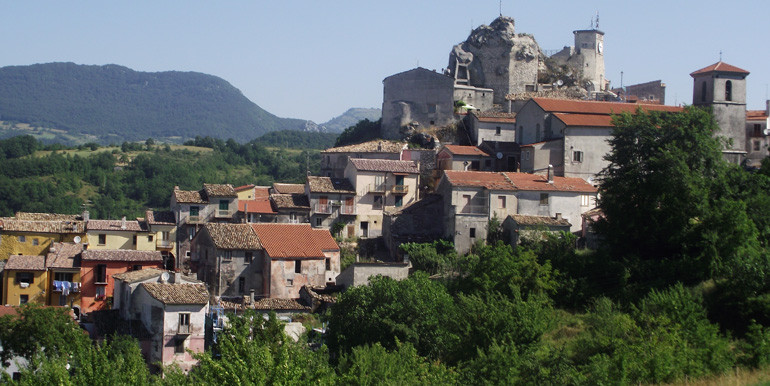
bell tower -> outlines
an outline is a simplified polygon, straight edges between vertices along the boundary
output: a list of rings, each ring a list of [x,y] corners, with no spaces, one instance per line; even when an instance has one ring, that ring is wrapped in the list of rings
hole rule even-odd
[[[711,107],[714,118],[720,129],[719,135],[727,138],[732,142],[723,150],[726,160],[735,163],[740,163],[746,156],[746,136],[745,132],[746,118],[746,78],[750,72],[720,61],[690,74],[694,78],[693,99],[693,106]]]

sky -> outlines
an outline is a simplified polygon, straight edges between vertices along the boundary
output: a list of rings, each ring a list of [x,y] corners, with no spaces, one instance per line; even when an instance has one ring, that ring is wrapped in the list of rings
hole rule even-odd
[[[719,61],[721,52],[723,61],[751,72],[747,79],[748,109],[764,109],[770,82],[770,51],[766,46],[766,19],[770,12],[770,2],[764,0],[748,1],[679,0],[675,1],[574,0],[554,1],[491,0],[287,1],[82,1],[30,1],[0,0],[0,66],[61,62],[95,65],[119,64],[137,71],[196,71],[222,77],[255,103],[276,116],[307,119],[321,124],[353,107],[381,107],[383,78],[418,66],[439,71],[447,66],[450,49],[467,38],[472,28],[491,23],[500,13],[515,18],[516,32],[532,34],[543,50],[553,50],[574,44],[572,30],[589,28],[592,18],[599,13],[599,29],[605,33],[605,74],[613,86],[627,85],[661,79],[667,86],[666,105],[692,103],[692,79],[688,74]]]

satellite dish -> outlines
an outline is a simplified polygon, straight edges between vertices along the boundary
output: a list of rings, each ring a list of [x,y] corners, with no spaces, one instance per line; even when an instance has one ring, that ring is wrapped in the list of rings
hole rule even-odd
[[[166,283],[169,279],[170,276],[168,272],[163,272],[161,275],[161,281],[162,283]]]
[[[503,157],[503,153],[501,152],[497,152],[496,156],[498,160],[499,159],[502,159]]]
[[[559,87],[563,85],[564,83],[560,78],[556,83]]]
[[[770,135],[770,128],[765,128],[767,129],[763,130],[763,134],[766,135]]]
[[[80,243],[82,239],[81,238],[80,236],[75,236],[73,240],[76,243]]]

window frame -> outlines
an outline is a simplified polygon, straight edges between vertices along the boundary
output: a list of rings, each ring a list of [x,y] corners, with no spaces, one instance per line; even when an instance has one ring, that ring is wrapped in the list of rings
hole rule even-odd
[[[101,234],[98,234],[98,239],[97,241],[98,245],[106,245],[106,241],[107,235],[103,233],[99,233]]]
[[[572,162],[578,163],[582,163],[584,159],[584,152],[580,150],[573,150],[573,153]]]
[[[297,274],[301,274],[302,272],[302,260],[295,260],[294,273]]]
[[[540,193],[540,197],[539,204],[541,206],[545,206],[549,205],[549,199],[550,197],[548,193]]]

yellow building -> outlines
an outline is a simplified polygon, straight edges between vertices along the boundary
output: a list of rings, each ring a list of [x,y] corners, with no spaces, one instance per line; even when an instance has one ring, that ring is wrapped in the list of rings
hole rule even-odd
[[[69,215],[38,213],[30,213],[18,212],[15,217],[0,218],[0,260],[5,260],[12,255],[45,255],[53,242],[71,242],[85,236],[85,223],[82,216],[76,215]]]
[[[239,200],[253,200],[255,197],[255,185],[251,184],[234,188]]]
[[[81,243],[54,243],[51,247],[46,259],[46,267],[48,270],[48,276],[47,305],[56,306],[68,306],[79,309],[80,303],[80,283],[81,281],[79,256],[85,248]]]
[[[155,250],[154,239],[149,233],[146,227],[136,220],[128,220],[124,217],[120,220],[89,220],[87,223],[87,234],[88,248],[92,250],[114,250],[118,249],[139,250]]]
[[[175,257],[177,242],[176,223],[174,213],[170,211],[157,211],[147,210],[145,219],[140,219],[147,230],[149,235],[155,240],[150,250],[156,250],[161,252],[164,260],[164,268],[172,271],[175,267]]]
[[[4,267],[4,290],[3,304],[8,305],[18,305],[30,303],[46,304],[47,274],[45,263],[45,256],[23,255],[15,255],[10,256]]]

